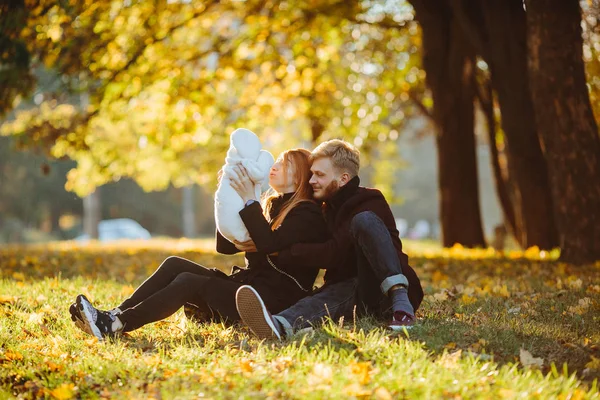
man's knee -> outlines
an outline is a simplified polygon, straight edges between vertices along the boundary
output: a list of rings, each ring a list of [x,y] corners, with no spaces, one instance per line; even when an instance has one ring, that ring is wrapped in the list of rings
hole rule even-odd
[[[373,228],[374,224],[381,223],[381,219],[372,211],[364,211],[357,214],[352,218],[350,226],[351,233],[355,237],[359,234],[363,232],[368,232]]]

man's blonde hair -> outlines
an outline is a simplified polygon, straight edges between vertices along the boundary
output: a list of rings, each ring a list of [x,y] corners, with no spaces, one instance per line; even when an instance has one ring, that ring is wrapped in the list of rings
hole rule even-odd
[[[326,157],[330,158],[334,167],[339,171],[348,173],[352,177],[358,176],[360,165],[360,151],[348,142],[337,139],[333,139],[322,143],[313,150],[311,154],[311,162],[317,159]]]

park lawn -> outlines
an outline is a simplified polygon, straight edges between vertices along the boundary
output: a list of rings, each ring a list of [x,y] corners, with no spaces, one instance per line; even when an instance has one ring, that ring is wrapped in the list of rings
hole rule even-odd
[[[116,340],[100,342],[78,330],[70,321],[67,309],[77,294],[84,293],[99,307],[111,308],[131,292],[167,255],[177,254],[224,270],[243,259],[238,256],[223,256],[213,253],[211,241],[159,241],[82,246],[71,243],[0,247],[0,398],[242,398],[419,398],[599,398],[597,380],[600,375],[600,264],[577,267],[554,261],[558,253],[541,252],[536,249],[499,255],[492,250],[441,249],[418,243],[406,243],[412,264],[421,276],[427,296],[418,314],[420,323],[409,331],[394,333],[383,328],[379,322],[370,319],[331,321],[316,329],[300,333],[282,343],[256,340],[244,327],[190,323],[181,311],[163,322],[152,324]]]

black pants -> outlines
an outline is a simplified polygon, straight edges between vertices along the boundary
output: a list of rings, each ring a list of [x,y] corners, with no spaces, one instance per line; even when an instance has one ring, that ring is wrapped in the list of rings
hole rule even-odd
[[[234,322],[239,320],[235,302],[235,293],[242,284],[229,279],[227,275],[217,270],[212,270],[180,257],[168,257],[153,274],[136,289],[132,295],[119,306],[122,311],[118,318],[123,322],[125,332],[134,330],[146,324],[164,319],[171,315],[185,305],[189,305],[196,310],[196,318],[211,320],[223,320]],[[207,295],[209,285],[211,293],[217,290],[223,294],[217,298]]]

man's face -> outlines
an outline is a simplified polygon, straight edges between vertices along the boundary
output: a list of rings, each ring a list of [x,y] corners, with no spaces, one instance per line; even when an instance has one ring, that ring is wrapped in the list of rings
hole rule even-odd
[[[324,201],[329,199],[338,191],[341,186],[346,183],[342,176],[345,175],[338,172],[333,165],[330,158],[326,157],[320,158],[313,161],[311,168],[312,176],[309,182],[313,189],[313,196],[315,199]]]

